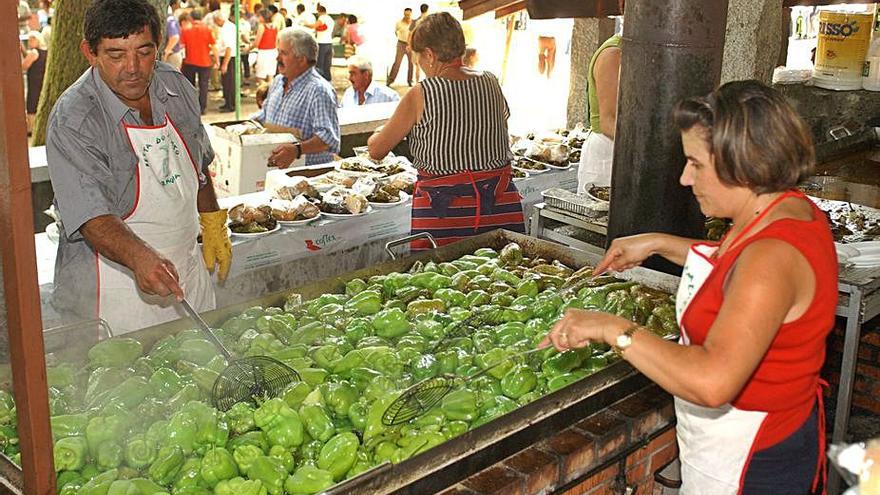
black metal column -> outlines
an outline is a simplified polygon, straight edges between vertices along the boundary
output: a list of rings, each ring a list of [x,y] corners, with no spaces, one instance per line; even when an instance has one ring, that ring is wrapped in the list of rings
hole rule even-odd
[[[703,237],[703,218],[689,188],[682,187],[678,181],[685,161],[679,133],[672,123],[671,112],[676,102],[686,97],[707,94],[719,84],[728,7],[728,0],[653,0],[627,2],[623,37],[617,124],[612,181],[612,192],[608,239],[639,233],[657,231],[692,237]],[[661,260],[652,260],[647,263],[653,268],[673,273],[677,268]]]

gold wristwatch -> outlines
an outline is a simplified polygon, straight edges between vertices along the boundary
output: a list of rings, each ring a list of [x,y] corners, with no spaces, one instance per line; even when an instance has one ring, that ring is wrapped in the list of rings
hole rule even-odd
[[[623,352],[632,344],[635,331],[640,328],[640,325],[633,325],[615,338],[615,343],[612,349],[615,354],[622,358],[623,356]]]

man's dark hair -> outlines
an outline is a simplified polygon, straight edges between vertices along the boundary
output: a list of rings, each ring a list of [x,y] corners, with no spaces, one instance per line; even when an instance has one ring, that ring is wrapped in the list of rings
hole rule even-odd
[[[269,5],[267,8],[270,12],[273,15],[277,13],[278,13],[278,7],[273,4],[274,5]]]
[[[190,13],[191,20],[198,21],[202,20],[203,16],[201,12],[197,9],[193,9]]]
[[[131,35],[143,32],[145,27],[150,29],[153,41],[158,49],[160,36],[162,35],[161,21],[158,11],[145,0],[97,0],[86,10],[84,25],[84,36],[89,45],[90,50],[95,54],[102,39],[125,38]]]
[[[408,7],[404,9],[404,13],[407,12],[412,12],[412,9]]]
[[[298,14],[302,14],[306,9],[304,5],[300,3],[296,6],[296,10]]]
[[[318,4],[316,8],[317,12],[322,14],[327,12],[326,9],[327,8],[320,4]]]
[[[349,15],[348,16],[348,23],[351,24],[356,24],[358,23],[358,19],[355,15],[351,14]]]
[[[420,5],[420,12],[423,14],[427,13],[428,9],[429,11],[429,6],[426,4],[424,3]]]

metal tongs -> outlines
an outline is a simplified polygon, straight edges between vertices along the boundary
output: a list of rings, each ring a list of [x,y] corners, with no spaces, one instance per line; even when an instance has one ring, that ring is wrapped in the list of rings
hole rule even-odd
[[[181,306],[202,332],[217,348],[229,364],[214,382],[212,389],[212,403],[219,411],[226,411],[238,402],[249,402],[255,404],[259,401],[278,396],[289,383],[301,381],[299,373],[279,360],[266,356],[253,356],[235,360],[210,327],[186,299],[182,298],[179,302]]]
[[[442,375],[425,379],[409,387],[387,407],[382,417],[382,425],[391,426],[400,424],[422,415],[435,406],[450,392],[457,387],[463,386],[501,364],[510,360],[520,358],[546,349],[549,347],[540,347],[517,353],[507,357],[468,377],[462,377],[454,375]]]

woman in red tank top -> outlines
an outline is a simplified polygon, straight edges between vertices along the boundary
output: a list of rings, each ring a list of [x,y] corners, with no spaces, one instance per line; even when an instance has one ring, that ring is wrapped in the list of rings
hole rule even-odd
[[[646,329],[612,314],[570,309],[544,340],[562,350],[599,342],[612,345],[621,356],[675,397],[679,451],[682,468],[682,494],[803,494],[815,491],[824,471],[824,423],[819,374],[825,355],[825,339],[833,326],[837,295],[837,262],[831,233],[824,214],[795,187],[814,169],[814,155],[809,130],[780,93],[754,80],[728,83],[706,97],[684,100],[674,111],[687,160],[680,181],[692,189],[704,215],[732,219],[732,229],[719,244],[658,233],[643,234],[614,240],[594,273],[632,268],[654,253],[684,267],[675,305],[682,336],[678,344],[660,339]]]
[[[277,52],[276,45],[278,30],[273,25],[271,21],[272,14],[266,9],[262,9],[257,13],[259,23],[250,50],[257,50],[257,57],[255,67],[255,74],[258,79],[269,81],[277,74]]]

